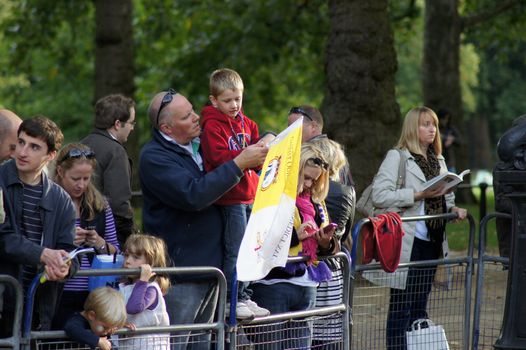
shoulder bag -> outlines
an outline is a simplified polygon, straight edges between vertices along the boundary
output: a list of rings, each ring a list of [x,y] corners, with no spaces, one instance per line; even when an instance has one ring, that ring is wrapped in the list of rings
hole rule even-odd
[[[388,212],[396,212],[400,213],[402,211],[399,207],[379,208],[374,207],[372,199],[372,190],[374,182],[374,178],[373,181],[363,192],[356,204],[356,210],[366,217],[371,217],[380,214]],[[405,184],[406,164],[407,158],[404,152],[396,147],[396,149],[399,153],[400,157],[400,161],[398,171],[398,175],[396,183],[396,189],[403,188]]]

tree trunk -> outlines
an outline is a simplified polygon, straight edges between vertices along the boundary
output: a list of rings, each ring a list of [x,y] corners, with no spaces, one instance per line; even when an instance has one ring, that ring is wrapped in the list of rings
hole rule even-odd
[[[423,62],[423,92],[425,105],[436,111],[440,108],[448,108],[458,126],[462,120],[462,103],[460,83],[460,29],[461,24],[458,12],[458,0],[426,0],[425,7],[424,49]]]
[[[425,5],[424,52],[422,65],[423,71],[423,88],[424,104],[436,111],[441,108],[447,109],[451,114],[452,122],[460,131],[461,135],[467,135],[465,124],[463,120],[463,111],[460,78],[460,49],[461,19],[458,12],[459,0],[426,0]],[[460,172],[468,167],[468,145],[470,141],[465,138],[464,143],[456,152],[456,167]],[[458,191],[457,196],[457,202],[469,203],[474,202],[474,198],[470,191]]]
[[[326,120],[326,130],[330,137],[344,145],[349,159],[353,176],[359,194],[371,182],[387,150],[393,146],[399,134],[400,126],[400,110],[395,98],[395,74],[397,65],[393,34],[388,15],[388,0],[330,0],[329,5],[331,27],[327,43],[326,56],[326,91],[322,109]]]
[[[95,0],[96,12],[96,22],[95,95],[95,100],[112,93],[121,93],[127,96],[132,97],[134,93],[134,64],[133,41],[132,18],[132,0]]]
[[[104,96],[115,93],[119,93],[132,98],[135,90],[134,79],[134,61],[132,15],[133,6],[131,0],[95,0],[96,20],[95,77],[95,101]],[[134,131],[130,134],[126,148],[136,165],[139,152],[138,128],[140,124],[138,123]],[[137,176],[134,176],[133,188],[138,188]]]

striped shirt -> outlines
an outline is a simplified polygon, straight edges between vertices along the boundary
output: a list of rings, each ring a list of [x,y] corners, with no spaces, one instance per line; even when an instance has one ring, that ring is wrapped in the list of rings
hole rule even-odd
[[[104,238],[107,243],[113,245],[119,251],[120,247],[118,241],[117,242],[116,230],[112,211],[108,204],[106,204],[105,209],[105,234],[97,233]],[[83,276],[81,277],[75,277],[70,279],[66,282],[64,287],[64,291],[88,291],[88,276]],[[81,259],[80,270],[91,269],[91,264],[89,259],[87,255],[82,255]],[[80,218],[76,218],[76,227],[80,227]]]
[[[317,289],[316,302],[316,307],[321,307],[337,305],[341,304],[343,299],[343,289],[344,279],[341,264],[337,259],[331,259],[332,261],[328,264],[332,271],[332,280],[325,282],[321,282]],[[319,341],[336,341],[342,339],[343,320],[341,315],[338,314],[334,315],[330,315],[314,321],[313,333],[312,338]]]
[[[43,239],[42,234],[43,230],[43,226],[41,218],[39,204],[43,194],[43,185],[41,181],[40,183],[34,186],[26,184],[24,184],[23,189],[22,217],[21,224],[21,231],[26,238],[35,244],[41,246]],[[24,290],[27,290],[31,282],[38,272],[38,266],[32,265],[23,265],[23,284]]]

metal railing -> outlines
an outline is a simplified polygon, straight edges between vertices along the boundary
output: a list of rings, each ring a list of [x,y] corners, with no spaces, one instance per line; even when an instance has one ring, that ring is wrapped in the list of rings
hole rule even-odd
[[[473,255],[475,232],[475,223],[472,216],[468,214],[467,219],[469,223],[469,243],[467,256],[463,257],[401,263],[396,271],[402,271],[412,268],[429,269],[429,274],[434,274],[433,269],[444,268],[446,276],[446,281],[440,284],[434,283],[428,302],[428,313],[436,323],[444,324],[450,344],[453,349],[469,349],[470,333],[470,319],[473,269],[474,263]],[[363,218],[353,228],[352,233],[353,237],[352,262],[351,274],[354,278],[351,288],[351,307],[353,311],[354,324],[351,330],[351,346],[361,349],[382,349],[386,347],[383,341],[387,314],[385,306],[389,304],[389,288],[371,285],[360,273],[366,274],[370,271],[380,271],[382,266],[378,263],[363,265],[356,264],[356,248],[361,228],[366,224],[370,222],[370,218]],[[449,214],[402,217],[402,222],[442,219],[448,220],[458,218],[456,213]],[[363,318],[364,322],[358,322]]]

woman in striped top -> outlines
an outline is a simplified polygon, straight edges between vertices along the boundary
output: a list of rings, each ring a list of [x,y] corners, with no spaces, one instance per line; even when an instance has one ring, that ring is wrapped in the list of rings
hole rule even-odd
[[[74,143],[65,146],[58,152],[56,165],[55,178],[56,183],[63,187],[70,196],[76,208],[76,234],[74,240],[75,245],[95,248],[97,254],[112,254],[119,250],[119,246],[116,235],[115,225],[112,212],[108,203],[91,182],[92,175],[96,166],[95,153],[87,146],[82,144]],[[83,311],[83,306],[88,294],[88,277],[75,277],[66,282],[53,325],[53,329],[62,329],[65,321],[75,312]],[[92,258],[85,255],[81,259],[80,269],[90,269]]]

